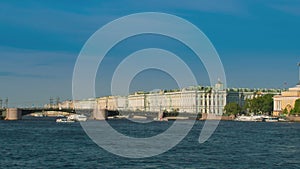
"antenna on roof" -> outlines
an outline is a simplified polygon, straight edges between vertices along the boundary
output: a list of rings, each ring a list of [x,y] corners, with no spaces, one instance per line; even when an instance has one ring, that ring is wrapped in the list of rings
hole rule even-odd
[[[287,82],[284,82],[283,86],[284,88],[284,90],[287,86]]]
[[[299,69],[299,83],[300,81],[300,63],[299,61],[297,65]]]

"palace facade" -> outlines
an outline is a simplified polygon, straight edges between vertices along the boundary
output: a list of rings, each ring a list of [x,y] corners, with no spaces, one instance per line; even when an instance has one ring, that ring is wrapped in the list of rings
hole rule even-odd
[[[100,109],[133,111],[140,111],[159,112],[166,111],[171,112],[175,112],[196,113],[194,114],[203,113],[219,115],[224,114],[224,108],[226,104],[231,102],[235,102],[242,106],[244,105],[246,99],[252,99],[252,98],[266,94],[279,94],[278,90],[256,89],[234,88],[229,89],[225,89],[223,83],[219,81],[219,82],[212,87],[206,87],[198,86],[190,87],[179,90],[180,89],[170,90],[160,90],[152,92],[136,92],[127,96],[109,96],[91,99],[76,101],[75,100],[73,105],[72,101],[66,101],[59,104],[59,108],[70,108],[72,107],[78,109],[91,109],[96,108]]]

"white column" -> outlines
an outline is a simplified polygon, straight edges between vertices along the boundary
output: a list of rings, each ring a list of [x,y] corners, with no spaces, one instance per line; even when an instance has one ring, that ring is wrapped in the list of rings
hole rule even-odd
[[[202,113],[205,113],[205,93],[203,93],[202,96],[202,111],[201,109]]]
[[[215,114],[214,109],[214,99],[215,95],[213,94],[211,94],[211,96],[210,101],[211,105],[210,109],[212,114]]]
[[[215,103],[214,108],[215,114],[219,114],[218,108],[219,106],[219,93],[216,93],[215,96],[215,100],[214,98]]]

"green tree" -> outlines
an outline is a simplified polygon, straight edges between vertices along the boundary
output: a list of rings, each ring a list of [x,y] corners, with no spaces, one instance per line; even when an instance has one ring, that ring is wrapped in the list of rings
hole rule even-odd
[[[297,99],[295,102],[294,108],[290,111],[290,114],[293,115],[299,115],[300,113],[300,99]]]
[[[258,98],[255,98],[251,99],[247,99],[245,105],[245,109],[247,110],[247,114],[248,113],[258,114],[261,110],[260,109],[261,105],[260,107],[260,102]]]
[[[262,96],[261,96],[251,99],[247,99],[245,105],[245,109],[248,110],[248,113],[258,114],[261,113],[268,114],[270,115],[273,110],[273,95],[269,94],[266,95]]]
[[[286,107],[283,111],[283,113],[285,116],[289,114],[288,110],[287,109]]]
[[[225,111],[225,115],[235,115],[235,116],[239,114],[240,112],[241,114],[242,109],[237,103],[233,102],[226,104],[226,106],[224,108]]]
[[[261,110],[263,113],[267,113],[267,114],[271,115],[271,114],[273,111],[273,96],[274,95],[268,94],[261,97],[262,100],[260,101],[262,101]]]
[[[295,102],[294,109],[296,113],[300,113],[300,99],[297,99]]]
[[[289,115],[296,115],[295,109],[291,109]]]

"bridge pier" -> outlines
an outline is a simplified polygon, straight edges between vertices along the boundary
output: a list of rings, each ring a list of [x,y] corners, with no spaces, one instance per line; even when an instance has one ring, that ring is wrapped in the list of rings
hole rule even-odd
[[[6,115],[5,120],[21,120],[22,118],[22,110],[17,108],[7,108],[6,111]]]
[[[92,116],[94,120],[106,120],[108,116],[108,110],[106,109],[96,109],[92,112]]]

